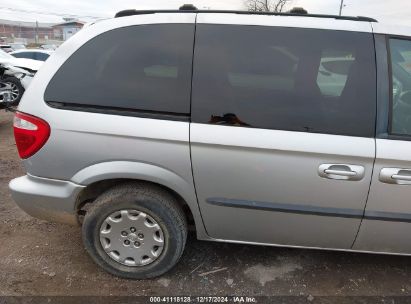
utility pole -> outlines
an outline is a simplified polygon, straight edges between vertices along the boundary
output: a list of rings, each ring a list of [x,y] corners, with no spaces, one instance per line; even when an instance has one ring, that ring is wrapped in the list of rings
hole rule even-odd
[[[342,14],[342,10],[344,6],[344,0],[341,0],[340,5],[339,12],[339,16],[343,15]]]
[[[35,37],[35,42],[37,45],[39,41],[38,30],[39,25],[37,20],[36,22]]]

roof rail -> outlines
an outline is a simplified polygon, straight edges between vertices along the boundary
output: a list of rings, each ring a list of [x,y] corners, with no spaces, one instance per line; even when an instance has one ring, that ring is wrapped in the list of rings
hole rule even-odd
[[[197,11],[198,9],[192,4],[185,4],[179,8],[180,11],[184,11],[186,10],[193,11]]]
[[[151,14],[160,13],[227,13],[247,15],[260,15],[283,16],[311,17],[318,18],[324,18],[342,20],[360,21],[367,22],[378,22],[377,20],[369,17],[357,16],[358,17],[350,16],[329,15],[321,14],[312,14],[290,13],[262,12],[241,11],[229,10],[198,10],[195,6],[191,5],[185,4],[178,10],[137,10],[133,9],[120,11],[115,16],[115,18],[137,15]]]

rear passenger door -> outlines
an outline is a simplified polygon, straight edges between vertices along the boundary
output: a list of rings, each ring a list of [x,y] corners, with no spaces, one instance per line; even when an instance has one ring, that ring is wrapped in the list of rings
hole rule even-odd
[[[353,23],[351,31],[336,31],[346,25],[346,21],[320,21],[311,18],[263,16],[242,16],[199,14],[197,26],[193,76],[192,107],[192,121],[190,135],[193,172],[200,207],[208,234],[214,238],[234,241],[317,247],[348,248],[352,246],[365,208],[375,154],[376,79],[373,40],[368,23]],[[319,28],[295,28],[296,25],[312,27],[315,23]],[[278,27],[285,22],[291,27]],[[237,25],[222,23],[242,23]]]
[[[411,237],[409,232],[411,228],[411,37],[400,37],[376,35],[377,57],[379,71],[378,75],[379,83],[378,97],[379,119],[376,144],[376,160],[370,193],[363,222],[354,249],[385,252],[406,253],[411,253]],[[375,26],[378,32],[379,27]]]

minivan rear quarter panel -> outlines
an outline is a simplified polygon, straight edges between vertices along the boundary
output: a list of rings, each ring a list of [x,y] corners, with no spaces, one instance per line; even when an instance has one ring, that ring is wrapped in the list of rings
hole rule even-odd
[[[51,128],[51,134],[47,143],[37,154],[23,162],[29,175],[45,178],[71,181],[84,186],[97,181],[115,178],[146,180],[166,186],[183,197],[192,211],[199,235],[203,235],[202,223],[194,190],[191,168],[189,140],[189,104],[190,92],[184,95],[186,106],[175,109],[176,113],[160,112],[158,117],[156,111],[145,111],[148,109],[116,109],[116,99],[112,97],[112,105],[108,109],[91,104],[80,109],[76,107],[76,100],[71,99],[63,100],[45,100],[45,93],[48,85],[60,68],[70,61],[71,55],[80,51],[83,45],[106,32],[127,27],[142,27],[168,25],[169,29],[178,26],[190,27],[192,31],[185,31],[189,56],[184,59],[189,65],[189,69],[179,72],[191,74],[192,52],[194,33],[195,14],[177,14],[160,15],[154,14],[120,18],[99,22],[81,31],[58,49],[43,66],[27,91],[19,107],[19,111],[26,112],[47,120]],[[145,71],[147,77],[157,76],[176,77],[175,70],[165,69],[166,74],[158,75],[159,68],[153,68]],[[80,82],[83,77],[93,77],[94,69],[87,73],[79,73],[70,85]],[[96,49],[96,57],[105,50]],[[92,69],[90,62],[85,61],[84,64]],[[190,81],[185,81],[186,87],[190,88]],[[115,75],[104,75],[109,78],[115,78]],[[106,48],[109,48],[113,41],[109,41]],[[167,52],[167,47],[159,49]],[[104,94],[104,87],[100,93]],[[74,205],[71,212],[75,212]]]

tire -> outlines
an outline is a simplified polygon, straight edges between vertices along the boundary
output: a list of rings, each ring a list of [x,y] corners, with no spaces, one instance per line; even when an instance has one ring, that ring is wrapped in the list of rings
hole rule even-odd
[[[161,187],[146,183],[129,183],[116,186],[108,190],[98,197],[87,212],[82,227],[82,237],[85,248],[93,260],[106,271],[116,276],[129,279],[145,279],[157,277],[169,271],[178,261],[183,253],[187,237],[187,225],[186,218],[175,197]],[[106,221],[107,217],[121,210],[137,210],[144,213],[159,225],[162,231],[164,243],[162,251],[154,261],[146,265],[140,266],[129,266],[125,265],[111,257],[104,249],[100,237],[100,230],[103,224],[106,225]],[[119,246],[117,242],[122,236],[116,237],[111,245],[111,238],[108,246],[114,245]],[[124,250],[132,250],[135,254],[139,249],[133,248],[129,249]],[[124,216],[125,220],[129,220],[129,217]],[[123,215],[121,214],[121,222]]]
[[[18,91],[18,95],[15,100],[14,99],[11,103],[12,106],[17,106],[19,103],[25,91],[25,90],[20,81],[20,80],[14,77],[7,77],[9,78],[5,78],[2,82],[12,85],[14,89]]]

